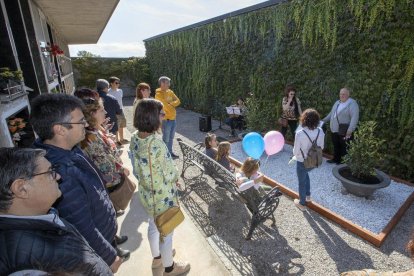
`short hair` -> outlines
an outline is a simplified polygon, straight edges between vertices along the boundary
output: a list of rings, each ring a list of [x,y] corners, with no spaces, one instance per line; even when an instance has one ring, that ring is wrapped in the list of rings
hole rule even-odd
[[[152,133],[158,130],[161,126],[160,113],[163,108],[163,104],[159,101],[154,99],[142,99],[138,104],[135,112],[134,119],[134,123],[133,121],[134,126],[139,132],[143,132]]]
[[[104,89],[109,87],[109,82],[107,80],[103,79],[97,79],[96,84],[97,90],[100,91],[104,90]]]
[[[139,99],[143,99],[142,89],[143,90],[149,89],[150,91],[150,87],[149,84],[148,84],[144,82],[140,83],[139,83],[136,89],[136,98]]]
[[[226,141],[222,141],[224,142],[220,142],[218,146],[216,160],[219,161],[224,157],[226,157],[227,158],[230,153],[231,146],[230,142]]]
[[[205,138],[205,147],[206,149],[210,149],[211,147],[210,142],[217,137],[215,136],[217,135],[210,133],[208,133]]]
[[[318,127],[320,120],[320,116],[318,112],[314,109],[306,109],[302,114],[300,119],[302,126],[303,127],[307,127],[311,130],[315,129]]]
[[[30,121],[36,134],[43,140],[51,139],[54,137],[53,126],[62,122],[68,122],[71,118],[70,113],[77,109],[82,110],[83,104],[81,100],[74,96],[63,94],[43,94],[34,98],[31,105],[31,110]],[[68,125],[66,126],[69,130],[72,126]]]
[[[259,160],[254,159],[250,157],[248,157],[241,166],[240,171],[244,173],[244,175],[248,177],[252,176],[253,173],[259,169]]]
[[[290,90],[291,91],[295,91],[296,94],[296,90],[297,91],[295,86],[292,84],[290,84],[286,86],[284,92],[286,97],[290,96],[289,95]]]
[[[165,76],[161,76],[158,81],[159,84],[161,84],[161,82],[165,82],[166,81],[171,82],[171,79],[169,77]]]
[[[17,179],[29,179],[36,173],[38,157],[45,157],[46,151],[41,149],[23,148],[0,148],[0,211],[7,211],[11,206],[13,198],[13,194],[10,189],[13,182]]]
[[[117,81],[121,81],[120,80],[119,78],[115,76],[111,76],[109,79],[109,83],[113,83]]]
[[[79,89],[74,92],[74,96],[75,96],[81,99],[87,99],[91,98],[95,99],[99,99],[99,95],[96,91],[86,88],[81,88],[83,89]]]

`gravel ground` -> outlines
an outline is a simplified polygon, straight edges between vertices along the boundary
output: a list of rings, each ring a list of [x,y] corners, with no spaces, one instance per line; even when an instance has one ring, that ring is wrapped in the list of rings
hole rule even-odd
[[[358,269],[369,268],[384,270],[405,271],[412,268],[413,264],[404,249],[414,224],[414,206],[411,206],[381,248],[377,248],[314,212],[299,212],[290,198],[282,196],[279,206],[275,213],[277,221],[274,229],[269,221],[257,228],[251,241],[245,241],[244,237],[247,233],[251,216],[243,205],[222,190],[218,188],[212,179],[207,177],[199,183],[194,183],[182,199],[188,214],[208,240],[213,242],[219,256],[223,256],[223,261],[231,266],[233,275],[337,275],[341,272]],[[205,134],[198,131],[198,118],[199,114],[180,109],[178,113],[176,138],[180,138],[193,145],[203,140]],[[134,131],[131,124],[132,104],[132,99],[125,99],[125,111],[128,121],[128,130]],[[175,153],[182,155],[177,142],[174,146]],[[229,133],[221,130],[215,133],[224,137]],[[195,170],[189,172],[188,177],[199,173]],[[177,167],[181,171],[182,162],[177,160]],[[213,128],[218,124],[214,121]]]
[[[390,185],[386,188],[378,190],[374,193],[373,200],[367,200],[364,198],[355,196],[351,194],[345,195],[341,194],[342,184],[332,175],[332,169],[335,165],[324,162],[320,168],[312,170],[309,174],[311,181],[311,194],[314,201],[335,212],[345,218],[361,226],[366,229],[378,234],[382,231],[401,206],[414,190],[414,187],[392,181]],[[283,150],[277,154],[269,157],[267,161],[265,153],[261,159],[261,172],[291,189],[298,192],[298,182],[296,172],[296,164],[287,165],[292,155],[293,146],[285,145]],[[231,156],[242,162],[248,157],[244,152],[242,148],[242,142],[232,144]]]

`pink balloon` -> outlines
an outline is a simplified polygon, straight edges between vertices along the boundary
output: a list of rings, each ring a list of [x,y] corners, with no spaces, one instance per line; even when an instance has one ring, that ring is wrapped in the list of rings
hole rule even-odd
[[[266,154],[268,155],[272,155],[277,153],[282,150],[285,143],[284,137],[283,136],[280,132],[276,131],[270,131],[264,136],[265,150]]]

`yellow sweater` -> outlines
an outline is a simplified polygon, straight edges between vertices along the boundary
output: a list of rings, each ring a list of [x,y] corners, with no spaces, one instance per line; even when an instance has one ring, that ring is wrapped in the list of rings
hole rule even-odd
[[[173,91],[169,89],[165,91],[163,91],[159,88],[157,89],[156,90],[155,99],[156,99],[162,102],[164,107],[163,106],[164,111],[166,114],[164,119],[167,120],[175,120],[176,118],[176,110],[175,108],[179,106],[181,102],[179,98],[175,95]]]

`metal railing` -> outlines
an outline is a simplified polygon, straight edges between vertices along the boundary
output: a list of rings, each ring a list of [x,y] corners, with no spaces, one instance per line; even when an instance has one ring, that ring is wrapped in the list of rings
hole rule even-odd
[[[23,82],[21,83],[10,83],[9,81],[6,88],[0,90],[0,102],[3,103],[7,103],[14,100],[15,99],[28,94],[25,90]]]

